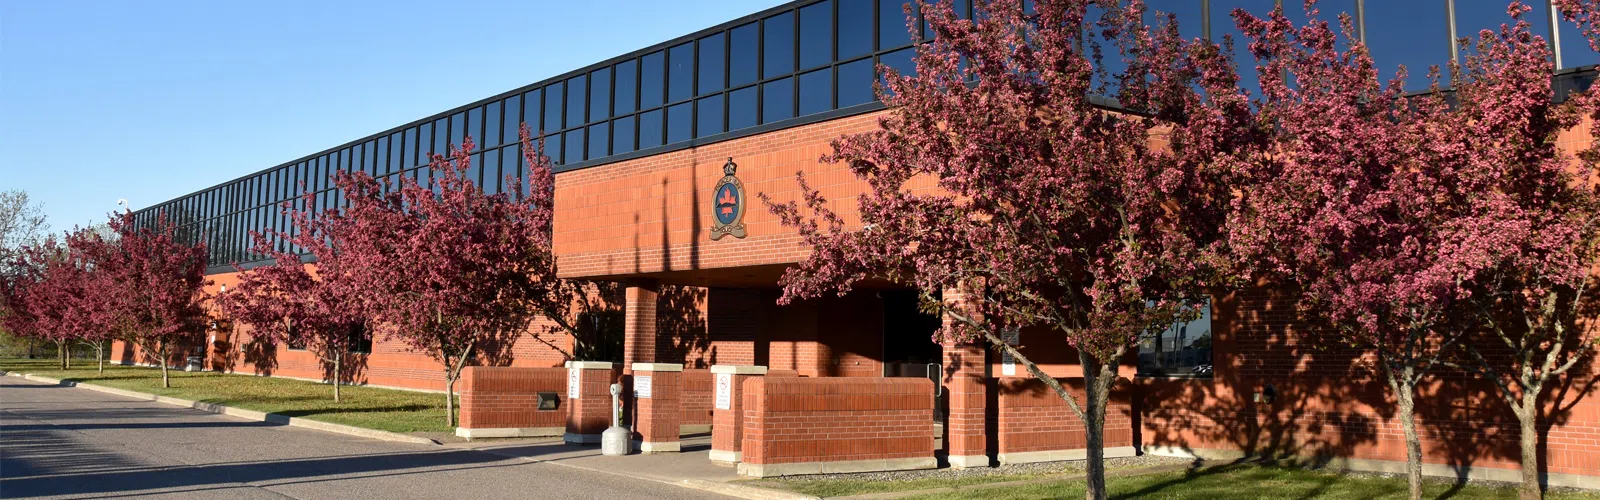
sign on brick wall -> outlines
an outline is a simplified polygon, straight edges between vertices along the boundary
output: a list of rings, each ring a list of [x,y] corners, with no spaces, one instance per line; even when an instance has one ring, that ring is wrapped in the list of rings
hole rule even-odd
[[[581,374],[582,370],[577,368],[568,368],[567,394],[569,399],[576,399],[581,398]]]
[[[652,398],[652,377],[647,375],[635,375],[634,380],[635,398],[648,399]]]
[[[1002,350],[1002,374],[1005,376],[1014,376],[1016,372],[1015,360],[1010,351]],[[1014,347],[1020,344],[1020,330],[1011,329],[1002,331],[1002,338],[1007,344]]]
[[[715,401],[715,409],[731,409],[731,398],[732,374],[724,373],[718,373],[716,376]]]
[[[746,206],[746,197],[742,183],[736,176],[737,166],[730,157],[724,167],[725,176],[718,181],[713,190],[713,222],[710,232],[710,239],[717,240],[730,235],[736,238],[744,238],[746,234],[746,227],[742,220]]]

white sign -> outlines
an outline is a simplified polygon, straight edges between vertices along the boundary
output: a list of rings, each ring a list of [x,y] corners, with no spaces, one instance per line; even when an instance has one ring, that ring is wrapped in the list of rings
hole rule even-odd
[[[569,399],[577,399],[581,398],[581,369],[577,368],[569,368],[567,388],[567,394]]]
[[[648,399],[652,397],[652,377],[647,375],[635,375],[634,380],[635,397],[639,398]]]
[[[1014,358],[1009,350],[1002,350],[1002,374],[1005,376],[1014,376],[1016,373],[1016,367]],[[1020,331],[1013,329],[1002,331],[1002,338],[1007,345],[1015,347],[1019,345],[1020,337]]]
[[[726,373],[718,373],[716,377],[715,408],[727,410],[731,408],[731,404],[732,374]]]

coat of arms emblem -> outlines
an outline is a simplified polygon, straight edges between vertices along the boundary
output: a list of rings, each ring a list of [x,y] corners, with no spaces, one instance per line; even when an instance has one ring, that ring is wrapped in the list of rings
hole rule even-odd
[[[737,167],[730,156],[723,168],[725,175],[717,182],[713,191],[713,208],[714,222],[710,230],[711,240],[717,240],[728,235],[738,238],[744,238],[746,234],[745,226],[742,219],[746,208],[746,197],[741,181],[735,176]]]

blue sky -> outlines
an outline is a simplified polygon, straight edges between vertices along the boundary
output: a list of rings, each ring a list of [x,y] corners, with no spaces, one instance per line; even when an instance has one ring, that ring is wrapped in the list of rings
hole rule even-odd
[[[572,2],[555,0],[357,1],[280,0],[249,2],[181,0],[54,0],[0,3],[0,189],[23,189],[42,203],[55,231],[101,220],[124,197],[138,209],[437,112],[779,4],[781,0],[613,0]]]

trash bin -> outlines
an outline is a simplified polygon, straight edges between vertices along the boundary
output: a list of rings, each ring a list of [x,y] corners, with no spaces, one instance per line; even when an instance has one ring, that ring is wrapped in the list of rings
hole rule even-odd
[[[193,372],[202,371],[203,369],[203,357],[199,356],[188,356],[186,359],[185,371]]]

